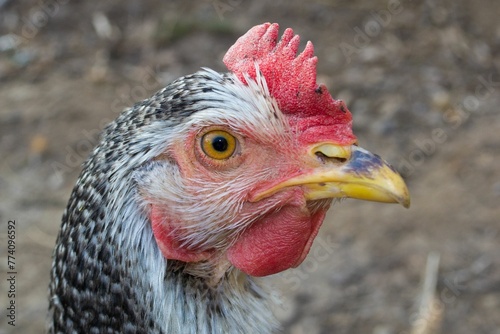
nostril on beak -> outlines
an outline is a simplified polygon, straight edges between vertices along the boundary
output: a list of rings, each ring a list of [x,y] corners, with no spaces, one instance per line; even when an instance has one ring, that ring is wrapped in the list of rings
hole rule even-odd
[[[330,157],[325,155],[324,153],[320,152],[316,152],[315,154],[320,160],[325,161],[330,161],[334,162],[343,163],[347,161],[347,159],[346,158],[338,157]]]
[[[323,162],[345,163],[346,161],[350,159],[351,153],[351,146],[342,146],[329,143],[323,143],[313,147],[311,151],[315,156]]]

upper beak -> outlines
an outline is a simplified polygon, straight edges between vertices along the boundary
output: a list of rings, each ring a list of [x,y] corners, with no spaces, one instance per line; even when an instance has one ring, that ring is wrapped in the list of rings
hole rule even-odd
[[[302,174],[293,177],[260,192],[252,199],[256,201],[269,196],[283,188],[294,186],[302,186],[307,200],[313,200],[329,198],[350,198],[389,203],[398,203],[408,208],[410,204],[410,196],[405,182],[396,170],[379,156],[357,146],[341,146],[329,143],[321,143],[309,147],[309,161],[313,161],[314,166]]]

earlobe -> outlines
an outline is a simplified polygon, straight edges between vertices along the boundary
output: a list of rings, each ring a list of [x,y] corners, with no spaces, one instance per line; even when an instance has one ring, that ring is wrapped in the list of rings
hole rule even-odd
[[[156,205],[152,204],[151,209],[150,218],[154,237],[159,248],[165,258],[169,260],[176,260],[188,263],[191,262],[200,262],[209,259],[213,253],[212,251],[198,251],[189,249],[179,243],[174,226],[171,221],[167,218],[162,210]]]

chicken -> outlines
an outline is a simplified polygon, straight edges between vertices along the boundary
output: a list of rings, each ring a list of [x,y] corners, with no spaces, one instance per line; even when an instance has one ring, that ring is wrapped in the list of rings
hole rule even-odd
[[[266,23],[252,28],[229,49],[223,60],[230,72],[221,74],[207,68],[178,79],[147,99],[124,111],[104,131],[101,141],[85,164],[65,210],[53,257],[50,288],[50,333],[270,333],[280,328],[272,314],[267,290],[255,277],[271,275],[299,265],[304,260],[333,201],[346,197],[409,205],[408,190],[399,174],[381,158],[359,147],[352,131],[352,116],[343,102],[332,98],[325,86],[316,84],[316,61],[311,42],[298,56],[299,37],[287,28],[279,41],[278,25]]]

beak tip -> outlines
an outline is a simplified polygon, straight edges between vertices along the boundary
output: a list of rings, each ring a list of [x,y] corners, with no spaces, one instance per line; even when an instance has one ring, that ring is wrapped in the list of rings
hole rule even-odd
[[[400,191],[398,195],[394,197],[395,201],[407,209],[410,207],[411,203],[411,199],[408,188],[407,187],[401,176],[399,176],[401,181],[399,188]]]
[[[400,181],[395,183],[399,184],[396,188],[398,189],[396,190],[392,193],[396,196],[392,197],[394,198],[395,202],[401,205],[405,208],[407,209],[410,207],[411,203],[411,199],[409,191],[403,179],[398,172],[397,175],[396,180]]]

